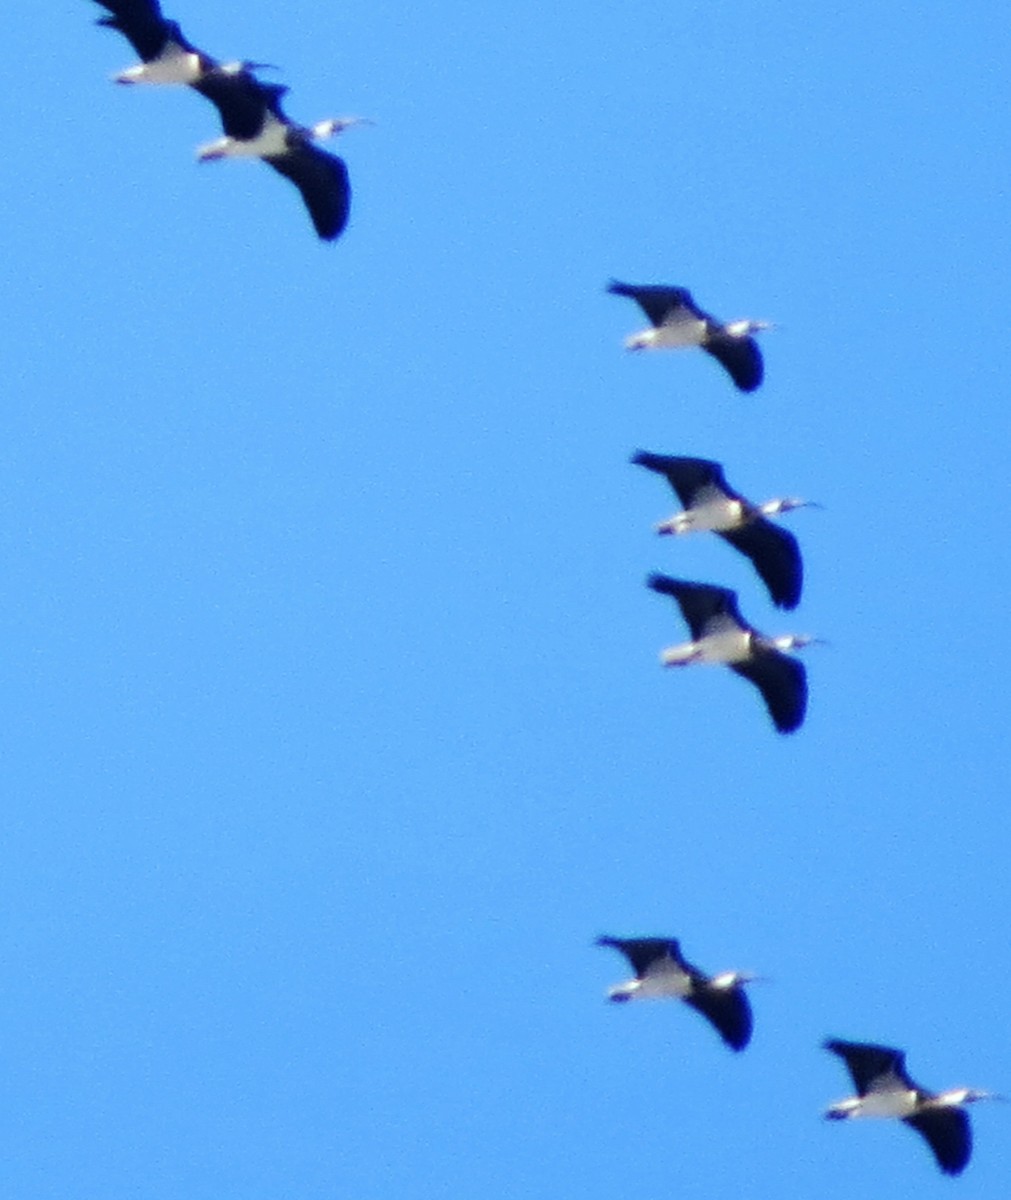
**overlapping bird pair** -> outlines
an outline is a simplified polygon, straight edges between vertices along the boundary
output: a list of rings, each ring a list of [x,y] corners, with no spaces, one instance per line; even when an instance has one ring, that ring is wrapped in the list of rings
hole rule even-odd
[[[351,191],[345,162],[314,144],[364,120],[356,117],[328,119],[308,128],[294,123],[284,114],[281,102],[288,88],[262,82],[254,72],[268,65],[245,60],[222,62],[199,50],[183,36],[178,23],[164,19],[158,0],[95,0],[111,14],[98,19],[98,24],[120,31],[139,54],[142,63],[113,76],[121,84],[188,85],[218,108],[225,136],[198,149],[199,162],[229,157],[260,158],[298,187],[320,239],[336,240],[348,222]]]

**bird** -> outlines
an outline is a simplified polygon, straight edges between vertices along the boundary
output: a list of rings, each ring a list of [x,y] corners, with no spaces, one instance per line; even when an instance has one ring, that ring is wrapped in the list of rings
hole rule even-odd
[[[284,113],[280,102],[288,90],[284,85],[267,84],[251,78],[243,89],[224,89],[217,96],[225,133],[225,137],[197,148],[198,161],[205,162],[228,157],[252,157],[261,159],[298,187],[320,239],[334,240],[343,232],[348,220],[351,194],[347,169],[343,159],[324,151],[315,142],[333,136],[356,124],[369,123],[366,118],[352,117],[327,119],[309,127],[294,124]]]
[[[631,459],[632,463],[664,476],[684,506],[684,511],[656,525],[657,534],[678,535],[696,531],[713,531],[749,559],[764,582],[775,605],[785,609],[794,609],[800,601],[803,578],[803,564],[795,536],[765,518],[813,504],[795,497],[773,499],[759,505],[753,504],[729,486],[720,463],[700,458],[668,456],[639,451]]]
[[[734,591],[712,585],[686,581],[655,573],[648,577],[647,584],[652,590],[675,599],[691,632],[692,640],[663,650],[660,657],[664,666],[683,666],[695,663],[721,663],[751,682],[760,690],[776,729],[783,734],[797,730],[804,721],[807,704],[807,681],[804,665],[785,652],[816,642],[813,636],[801,634],[767,637],[743,621]]]
[[[114,81],[121,84],[150,84],[191,86],[200,92],[200,83],[207,75],[219,75],[226,78],[243,75],[268,64],[239,61],[224,64],[195,47],[182,33],[179,24],[164,17],[158,0],[95,0],[110,13],[98,19],[98,25],[116,30],[125,36],[141,58],[141,62],[113,76]]]
[[[609,293],[631,298],[641,307],[652,324],[651,328],[627,337],[624,347],[629,350],[700,347],[719,361],[729,374],[736,387],[743,392],[752,392],[761,385],[764,375],[763,357],[753,334],[773,327],[771,322],[748,319],[722,323],[696,305],[687,288],[668,286],[643,286],[611,281],[606,289]]]
[[[844,1059],[858,1095],[831,1105],[825,1112],[826,1119],[839,1120],[866,1117],[897,1118],[916,1131],[927,1141],[941,1171],[949,1175],[958,1175],[965,1169],[970,1159],[972,1148],[971,1126],[963,1105],[984,1099],[1005,1099],[995,1093],[963,1087],[936,1094],[921,1088],[907,1075],[904,1051],[876,1044],[833,1039],[823,1042],[823,1048]]]
[[[616,949],[629,959],[636,978],[608,989],[608,998],[616,1003],[642,998],[677,998],[683,1000],[707,1019],[715,1028],[726,1045],[737,1052],[743,1050],[752,1039],[753,1015],[743,985],[759,977],[749,973],[729,971],[711,977],[683,958],[678,940],[671,938],[641,938],[629,939],[601,936],[595,944]]]

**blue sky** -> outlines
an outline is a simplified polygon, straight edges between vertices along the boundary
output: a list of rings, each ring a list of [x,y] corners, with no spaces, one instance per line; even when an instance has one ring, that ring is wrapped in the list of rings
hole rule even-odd
[[[975,1161],[957,1183],[942,1178],[913,1134],[882,1123],[840,1128],[818,1116],[849,1084],[819,1043],[827,1035],[902,1045],[923,1084],[1011,1087],[1004,999],[1011,988],[1007,704],[1007,404],[1002,360],[1009,272],[1006,19],[993,5],[553,4],[243,3],[215,0],[166,10],[210,53],[277,62],[296,120],[357,113],[378,121],[341,138],[355,193],[350,229],[336,246],[318,244],[292,188],[257,163],[194,164],[193,147],[218,135],[214,111],[192,93],[114,88],[108,77],[134,60],[124,40],[94,27],[95,4],[65,0],[8,14],[3,212],[2,621],[4,1190],[20,1200],[528,1197],[810,1196],[834,1200],[868,1190],[994,1198],[1011,1179],[1009,1112],[977,1106]],[[743,613],[766,632],[814,631],[832,644],[809,649],[810,717],[797,736],[776,737],[753,691],[724,671],[662,672],[656,655],[684,631],[670,604],[643,587],[651,569],[739,588]],[[626,462],[638,448],[720,459],[732,483],[754,499],[800,493],[826,505],[788,518],[806,556],[807,591],[796,614],[775,612],[745,563],[716,540],[655,539],[650,526],[673,509],[661,482]],[[624,964],[591,942],[599,934],[674,934],[702,967],[756,969],[754,1045],[737,1057],[681,1005],[606,1005]],[[626,356],[620,344],[641,316],[602,290],[610,277],[686,285],[718,315],[770,317],[764,389],[742,397],[704,355]]]

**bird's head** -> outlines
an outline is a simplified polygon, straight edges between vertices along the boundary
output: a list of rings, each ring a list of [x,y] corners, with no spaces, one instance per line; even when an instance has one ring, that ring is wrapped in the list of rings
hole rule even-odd
[[[960,1089],[963,1098],[957,1102],[965,1104],[983,1100],[995,1100],[1003,1102],[1007,1102],[1008,1097],[1002,1094],[987,1090],[970,1088]]]
[[[797,497],[786,497],[771,500],[760,506],[762,514],[768,516],[774,516],[801,508],[808,507],[819,509],[824,508],[820,503]]]
[[[787,634],[765,640],[775,649],[784,652],[802,649],[810,645],[827,645],[824,639],[808,634]]]
[[[214,69],[219,73],[228,76],[238,76],[244,74],[249,74],[261,70],[279,70],[278,65],[262,62],[242,59],[220,64]]]
[[[344,117],[340,118],[329,118],[316,124],[311,127],[312,136],[316,140],[324,140],[338,135],[347,129],[357,125],[375,125],[375,121],[369,118],[359,117]]]
[[[710,981],[710,987],[720,990],[729,990],[750,983],[763,980],[765,977],[751,971],[727,971],[713,977]]]
[[[730,336],[743,338],[776,328],[775,323],[769,321],[752,319],[742,319],[727,324],[724,328],[725,333]]]

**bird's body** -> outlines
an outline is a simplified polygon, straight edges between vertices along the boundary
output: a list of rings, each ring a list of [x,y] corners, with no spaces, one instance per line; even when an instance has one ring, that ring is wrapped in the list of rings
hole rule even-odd
[[[802,560],[797,542],[793,535],[771,522],[767,517],[805,506],[810,502],[794,498],[779,498],[756,506],[728,486],[721,464],[709,460],[638,452],[631,461],[664,476],[685,507],[683,511],[656,525],[657,533],[676,535],[707,531],[713,531],[751,560],[777,606],[792,610],[800,602],[803,577]]]
[[[723,323],[697,306],[688,290],[681,287],[630,284],[613,281],[607,287],[609,293],[634,299],[651,322],[651,327],[628,337],[624,345],[628,350],[701,348],[717,359],[726,370],[739,390],[749,392],[759,388],[764,376],[764,366],[761,352],[752,334],[772,327],[769,322],[748,319]]]
[[[677,939],[661,938],[625,939],[601,936],[596,944],[613,948],[625,955],[636,974],[635,978],[609,989],[608,996],[612,1001],[621,1002],[637,999],[680,998],[707,1018],[727,1045],[736,1050],[744,1050],[751,1038],[753,1026],[752,1012],[742,985],[756,977],[747,973],[731,971],[710,977],[683,958]]]
[[[811,643],[814,639],[807,635],[765,636],[746,623],[739,612],[736,594],[731,590],[654,574],[647,581],[650,588],[675,599],[692,634],[691,641],[667,648],[660,655],[664,666],[684,666],[695,663],[726,665],[759,688],[777,730],[782,733],[794,732],[802,724],[806,713],[807,695],[806,671],[803,664],[785,652]]]
[[[964,1170],[970,1159],[972,1148],[971,1126],[963,1105],[977,1100],[996,1097],[991,1093],[963,1087],[936,1094],[921,1088],[907,1075],[904,1051],[876,1044],[851,1042],[835,1039],[824,1042],[824,1048],[844,1060],[858,1094],[829,1106],[825,1113],[827,1119],[838,1120],[865,1118],[899,1119],[919,1133],[928,1143],[941,1170],[946,1174],[957,1175]]]

